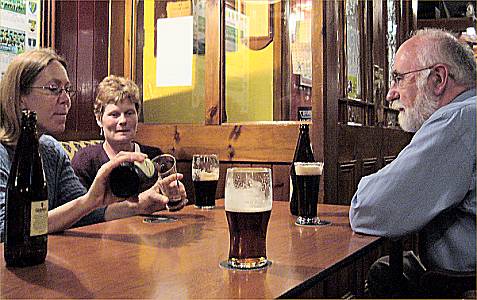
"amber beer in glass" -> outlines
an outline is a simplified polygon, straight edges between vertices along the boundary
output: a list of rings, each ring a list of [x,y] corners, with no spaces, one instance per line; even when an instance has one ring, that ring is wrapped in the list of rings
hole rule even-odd
[[[295,162],[294,164],[297,186],[297,195],[298,217],[296,221],[296,225],[319,225],[319,219],[317,215],[317,209],[320,177],[321,177],[323,167],[323,163],[319,162]]]
[[[266,252],[266,241],[267,229],[272,207],[272,181],[271,170],[268,168],[230,168],[227,170],[225,190],[225,209],[228,223],[230,239],[228,264],[230,267],[242,269],[251,269],[263,267],[268,263]]]

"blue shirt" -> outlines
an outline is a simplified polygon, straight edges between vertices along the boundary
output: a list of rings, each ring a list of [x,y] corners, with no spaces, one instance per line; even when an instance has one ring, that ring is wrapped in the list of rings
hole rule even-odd
[[[46,135],[42,135],[39,140],[39,151],[42,159],[43,167],[47,183],[48,193],[49,211],[79,197],[86,194],[87,190],[83,186],[74,172],[69,159],[66,153],[59,143],[53,137]],[[5,195],[9,172],[13,158],[13,149],[0,144],[0,242],[3,241],[4,231],[5,205]],[[99,208],[84,217],[75,224],[75,226],[85,225],[104,221],[104,214],[105,208]]]
[[[461,94],[450,103],[440,108],[426,120],[408,145],[402,150],[394,161],[374,174],[362,178],[353,197],[349,214],[352,229],[357,232],[367,234],[390,237],[397,237],[419,231],[420,257],[426,267],[460,271],[475,271],[476,261],[476,90],[472,89]]]

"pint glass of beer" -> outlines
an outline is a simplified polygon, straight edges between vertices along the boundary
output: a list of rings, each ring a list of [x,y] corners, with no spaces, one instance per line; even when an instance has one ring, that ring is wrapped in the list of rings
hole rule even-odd
[[[219,161],[217,155],[213,154],[207,155],[201,155],[197,154],[193,155],[192,164],[192,177],[195,196],[195,207],[203,209],[210,209],[215,207],[215,197],[217,185],[219,177]]]
[[[317,215],[317,210],[320,178],[323,170],[323,162],[295,162],[294,165],[297,183],[297,197],[298,217],[296,221],[296,225],[323,225]]]
[[[228,265],[233,268],[246,269],[260,268],[264,266],[268,263],[266,252],[266,239],[267,229],[272,207],[272,177],[270,168],[229,168],[226,175],[225,192],[225,209],[228,223],[230,239]]]

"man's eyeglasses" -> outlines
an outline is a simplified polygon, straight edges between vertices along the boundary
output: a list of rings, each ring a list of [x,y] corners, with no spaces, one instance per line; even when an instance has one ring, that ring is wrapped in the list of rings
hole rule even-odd
[[[394,83],[399,87],[401,87],[403,81],[406,75],[422,71],[434,68],[436,66],[434,65],[431,66],[419,69],[406,72],[402,73],[400,73],[393,71],[391,74],[392,83],[390,84],[393,85]]]
[[[57,96],[58,96],[64,91],[71,99],[76,94],[76,90],[75,90],[70,86],[65,87],[61,87],[54,85],[51,85],[47,86],[31,86],[30,88],[44,89],[45,90],[49,91],[52,95]]]

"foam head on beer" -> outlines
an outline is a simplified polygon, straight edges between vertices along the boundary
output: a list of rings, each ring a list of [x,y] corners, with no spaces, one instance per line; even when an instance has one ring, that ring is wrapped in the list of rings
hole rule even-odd
[[[209,172],[202,170],[196,169],[192,169],[192,175],[193,181],[214,181],[219,179],[219,169],[217,168],[218,169],[214,169]]]
[[[311,176],[322,175],[323,165],[323,163],[319,162],[295,162],[294,166],[295,168],[295,172],[297,176]]]
[[[225,192],[225,211],[244,212],[257,212],[268,211],[272,209],[272,201],[271,170],[267,168],[231,168],[227,170],[227,174]]]

